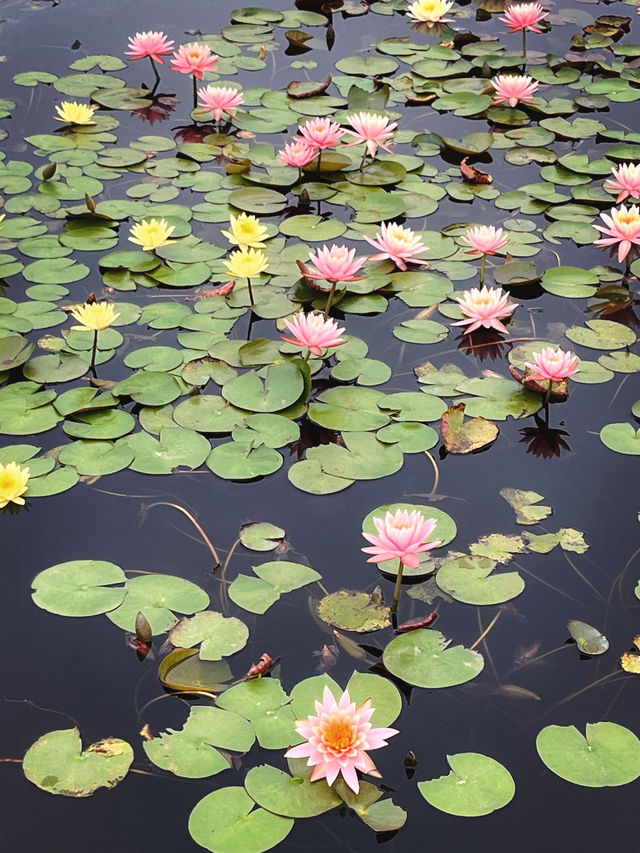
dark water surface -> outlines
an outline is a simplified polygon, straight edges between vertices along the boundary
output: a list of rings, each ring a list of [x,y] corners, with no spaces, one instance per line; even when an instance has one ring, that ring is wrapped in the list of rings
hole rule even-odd
[[[538,491],[555,510],[543,528],[573,527],[585,532],[590,551],[569,557],[590,584],[578,575],[562,551],[516,558],[527,583],[525,592],[508,607],[489,636],[484,672],[468,685],[441,691],[415,689],[396,726],[402,731],[375,759],[395,801],[409,812],[406,826],[383,846],[388,851],[454,851],[460,853],[615,850],[624,853],[637,850],[638,782],[618,789],[588,789],[569,784],[545,769],[537,755],[534,741],[541,727],[611,720],[637,731],[640,679],[617,672],[617,659],[640,629],[640,605],[633,592],[640,570],[633,561],[607,604],[611,587],[638,548],[637,460],[607,451],[597,436],[604,423],[624,420],[639,395],[636,375],[617,374],[612,382],[597,386],[573,384],[570,401],[551,410],[552,424],[566,428],[571,449],[550,460],[528,453],[520,431],[532,421],[501,421],[501,437],[486,453],[442,459],[436,505],[454,517],[459,531],[453,547],[461,551],[483,534],[517,532],[513,511],[497,494],[504,486]],[[375,506],[404,499],[427,503],[434,471],[423,454],[415,454],[394,477],[355,484],[341,494],[314,498],[289,485],[285,468],[260,482],[241,484],[220,480],[206,471],[157,478],[124,472],[33,503],[28,512],[2,516],[3,567],[0,612],[6,638],[0,708],[0,757],[18,758],[45,732],[78,724],[86,744],[110,735],[126,738],[135,747],[134,767],[151,775],[132,773],[114,789],[80,800],[49,796],[27,781],[16,763],[0,765],[3,849],[54,853],[201,850],[187,835],[189,811],[209,790],[242,783],[245,773],[232,770],[208,780],[182,780],[157,770],[145,758],[138,733],[145,722],[156,731],[184,723],[189,706],[174,697],[143,707],[164,693],[156,677],[157,659],[141,662],[107,618],[64,619],[34,606],[28,592],[33,575],[57,562],[85,558],[108,560],[125,568],[177,574],[203,586],[219,607],[219,584],[211,573],[211,557],[185,518],[167,507],[152,508],[142,520],[141,509],[153,501],[170,501],[190,508],[221,552],[231,545],[243,521],[270,521],[285,528],[295,559],[307,559],[330,588],[373,588],[380,576],[361,554],[361,520]],[[2,3],[3,96],[18,101],[4,146],[10,157],[26,158],[23,135],[50,129],[53,104],[63,98],[46,87],[27,89],[11,84],[12,74],[36,68],[63,73],[69,63],[85,54],[122,53],[128,33],[163,28],[177,43],[190,41],[184,30],[219,31],[238,2],[63,2],[34,9],[24,2]],[[517,783],[513,803],[489,817],[471,820],[447,816],[423,802],[414,782],[446,773],[445,754],[483,752],[505,764]],[[281,658],[281,677],[285,690],[315,671],[314,652],[331,639],[308,616],[306,589],[286,596],[261,618],[237,611],[251,629],[251,642],[231,663],[237,678],[265,651]],[[507,359],[481,361],[458,350],[455,337],[429,349],[397,341],[391,327],[416,313],[397,301],[379,318],[348,317],[348,331],[370,342],[370,356],[385,359],[395,373],[385,392],[417,388],[411,368],[427,358],[438,365],[454,360],[472,376],[487,367],[506,375]],[[352,817],[336,811],[309,821],[299,820],[279,851],[370,851],[378,846],[374,832]],[[407,35],[406,21],[373,15],[345,20],[336,13],[334,52],[306,54],[322,64],[311,76],[387,35]],[[574,646],[566,646],[537,664],[513,671],[517,651],[540,642],[540,654],[563,645],[569,617],[585,620],[607,633],[612,649],[602,657],[581,661]],[[584,300],[560,300],[546,294],[522,305],[511,327],[514,337],[534,334],[544,338],[550,324],[584,321]],[[480,633],[477,607],[444,604],[437,627],[457,644],[471,645]],[[473,208],[444,202],[425,226],[433,231],[455,221],[491,221],[493,207],[477,199]],[[401,126],[455,134],[463,122],[422,107],[408,110]],[[299,75],[279,51],[273,68],[246,77],[246,84],[281,88]],[[180,120],[180,104],[173,119],[152,129],[120,111],[119,141],[145,133],[168,133]],[[562,263],[585,267],[606,262],[600,250],[562,242]],[[527,169],[503,164],[493,168],[499,188],[510,189],[531,180]],[[366,668],[343,652],[331,675],[344,685],[354,667]],[[165,70],[163,77],[189,105],[190,81]],[[239,550],[231,564],[230,577],[263,559]],[[267,762],[284,766],[280,755],[253,747],[248,766]],[[420,761],[413,781],[407,780],[401,761],[409,749]],[[121,74],[133,85],[151,75],[136,62]],[[606,122],[638,120],[635,104],[603,118]],[[501,692],[500,684],[513,684],[539,695],[539,700]],[[555,51],[577,28],[570,25],[550,34]],[[214,240],[218,227],[194,222],[194,234]],[[75,294],[101,287],[98,274],[75,286]],[[425,610],[406,596],[402,605],[408,618]],[[60,442],[54,431],[33,441],[46,448]],[[580,6],[596,14],[618,11],[617,6]],[[564,700],[612,672],[613,677],[572,699]],[[266,8],[292,8],[285,0],[261,0]],[[109,378],[127,375],[126,367],[110,364]],[[272,321],[260,321],[255,331],[273,335]],[[555,263],[546,243],[538,265]],[[492,607],[480,609],[484,627],[496,612]],[[477,25],[477,31],[496,32],[496,21]],[[384,646],[392,633],[366,639]],[[19,276],[8,295],[20,291]],[[479,121],[465,131],[485,129]]]

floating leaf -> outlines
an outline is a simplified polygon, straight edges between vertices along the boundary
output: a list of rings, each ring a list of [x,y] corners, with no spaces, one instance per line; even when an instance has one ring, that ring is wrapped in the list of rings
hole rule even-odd
[[[534,506],[545,498],[534,491],[526,491],[509,488],[504,488],[500,490],[500,494],[514,510],[516,514],[516,523],[526,525],[536,524],[549,516],[552,512],[552,508],[547,506]]]
[[[158,676],[163,685],[171,690],[200,692],[204,691],[217,693],[226,688],[226,683],[232,679],[231,671],[226,661],[203,661],[199,658],[197,649],[175,649],[162,660],[158,668]]]
[[[181,648],[190,648],[201,643],[199,655],[202,660],[216,661],[235,653],[244,647],[248,641],[249,631],[246,625],[235,617],[226,618],[220,613],[213,611],[203,611],[190,618],[181,619],[171,630],[169,639],[174,646]]]
[[[525,582],[517,572],[492,574],[497,564],[494,560],[483,557],[465,555],[446,560],[439,569],[436,576],[436,581],[439,587],[455,599],[466,603],[480,605],[498,604],[515,598],[524,590]]]
[[[541,730],[536,739],[536,747],[543,762],[553,773],[574,784],[590,787],[618,786],[634,781],[640,774],[640,742],[634,733],[625,727],[609,722],[598,722],[586,724],[586,737],[574,726],[564,726],[550,725]]]
[[[594,656],[602,654],[608,650],[609,646],[609,641],[600,631],[587,623],[577,620],[567,620],[567,627],[572,638],[576,643],[581,653]]]
[[[295,729],[294,715],[287,695],[282,688],[279,681],[274,678],[254,678],[232,687],[224,692],[216,701],[219,706],[240,714],[252,722],[260,745],[266,749],[283,749],[301,740]]]
[[[120,628],[129,631],[135,631],[135,623],[138,612],[142,612],[149,621],[154,635],[162,633],[171,628],[177,620],[173,612],[192,614],[207,607],[209,603],[209,596],[202,589],[186,579],[162,574],[138,576],[128,580],[125,589],[126,595],[122,604],[107,614],[109,619]]]
[[[126,577],[122,569],[110,562],[91,560],[75,560],[55,565],[41,572],[35,577],[32,583],[33,591],[32,598],[38,606],[48,611],[59,615],[80,617],[100,614],[112,610],[121,604],[127,592],[126,586],[113,586],[125,583]]]
[[[465,403],[460,403],[449,408],[442,416],[442,435],[444,444],[447,451],[452,453],[465,454],[485,448],[496,440],[500,431],[496,424],[482,417],[472,418],[464,422]]]
[[[515,784],[512,776],[504,766],[488,756],[477,753],[460,753],[446,757],[452,771],[446,776],[418,783],[419,791],[427,801],[436,808],[449,814],[466,817],[478,817],[486,815],[503,807],[511,801],[515,793]]]
[[[381,629],[390,626],[390,612],[389,607],[375,600],[368,593],[345,590],[340,590],[324,597],[317,605],[318,614],[322,620],[343,630],[364,633]]]
[[[306,760],[290,760],[289,765],[293,776],[269,765],[261,765],[250,769],[245,778],[245,789],[258,805],[276,814],[292,818],[307,818],[321,814],[341,804],[341,799],[323,778],[315,782],[310,782],[309,778],[312,768],[307,767]]]
[[[394,675],[413,685],[428,688],[442,688],[464,683],[476,677],[484,668],[484,660],[481,654],[458,645],[449,649],[451,641],[446,639],[439,631],[431,629],[420,629],[397,636],[385,648],[383,659],[385,667]]]
[[[276,549],[285,536],[285,530],[268,522],[252,522],[242,525],[239,536],[241,542],[246,548],[256,551],[267,551]]]

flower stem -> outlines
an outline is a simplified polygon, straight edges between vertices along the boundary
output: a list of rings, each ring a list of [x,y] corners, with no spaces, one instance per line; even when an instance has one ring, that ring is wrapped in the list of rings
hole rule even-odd
[[[367,157],[367,150],[366,145],[365,147],[360,165],[359,170],[360,171],[362,171],[365,165]]]
[[[320,172],[321,165],[322,149],[318,149],[318,155],[317,159],[316,172]]]
[[[304,359],[307,363],[308,362],[311,354],[311,352],[309,348],[307,348],[306,355],[305,353]]]
[[[96,328],[94,331],[94,337],[92,349],[91,362],[90,368],[95,371],[95,363],[97,352],[98,335],[98,331]]]
[[[156,91],[155,90],[160,81],[160,77],[155,63],[152,57],[150,55],[149,58],[155,77],[155,84],[152,91]]]
[[[247,283],[249,292],[250,300],[250,304],[253,309],[254,302],[254,299],[250,277],[247,277]]]
[[[523,43],[522,50],[524,63],[526,68],[527,54],[527,35],[526,37],[527,30],[525,26],[522,30]]]
[[[391,612],[395,614],[397,611],[401,588],[404,565],[401,558],[399,562],[397,577],[394,592],[394,596],[391,607]]]
[[[192,77],[193,85],[193,109],[195,110],[198,105],[197,100],[198,96],[197,79],[194,74]]]
[[[326,303],[324,311],[324,319],[326,320],[330,311],[334,296],[336,288],[337,282],[335,279],[332,283],[331,290]]]
[[[486,257],[487,257],[486,253],[483,253],[482,258],[480,274],[480,287],[484,286],[485,271],[486,263]]]

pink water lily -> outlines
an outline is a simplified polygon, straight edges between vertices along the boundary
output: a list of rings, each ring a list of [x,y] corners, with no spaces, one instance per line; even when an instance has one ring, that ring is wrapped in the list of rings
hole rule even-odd
[[[285,753],[285,757],[308,759],[307,765],[313,767],[310,782],[325,778],[328,784],[332,785],[340,773],[352,791],[357,794],[359,790],[357,770],[380,777],[379,773],[367,752],[387,745],[387,739],[399,732],[394,728],[373,728],[369,722],[374,711],[370,698],[358,707],[351,701],[348,691],[344,691],[337,703],[329,687],[325,687],[322,702],[315,701],[315,715],[311,715],[305,720],[295,720],[296,731],[305,739],[305,743],[292,747]]]
[[[507,102],[510,107],[516,107],[518,102],[529,103],[533,102],[533,96],[539,87],[539,83],[527,75],[499,75],[492,79],[491,83],[495,90],[495,97],[493,101],[495,105]]]
[[[219,122],[224,112],[227,113],[232,119],[235,118],[235,108],[243,104],[244,100],[242,93],[237,89],[233,87],[222,87],[209,85],[198,90],[198,97],[201,103],[202,108],[213,111],[215,121]]]
[[[332,122],[330,118],[324,117],[308,120],[304,125],[300,126],[299,131],[303,139],[310,148],[314,150],[322,150],[336,146],[345,132],[338,123]]]
[[[616,199],[616,204],[624,200],[629,196],[635,199],[640,198],[640,164],[623,163],[620,166],[612,168],[612,178],[607,179],[604,185],[604,189],[608,191],[618,191],[619,193]]]
[[[366,258],[355,258],[355,248],[349,249],[344,245],[333,244],[330,248],[325,244],[314,253],[310,253],[309,259],[315,266],[307,267],[305,274],[311,279],[321,279],[332,282],[344,282],[360,280],[364,277],[355,275],[365,262]]]
[[[309,146],[305,140],[294,138],[290,143],[286,144],[282,150],[278,152],[278,158],[281,162],[294,167],[301,168],[309,164],[316,156],[316,150]]]
[[[564,380],[579,372],[578,359],[575,354],[565,351],[560,348],[547,347],[542,349],[540,353],[533,353],[533,363],[525,363],[526,371],[526,377],[536,380],[541,379],[556,382]]]
[[[482,225],[470,228],[461,239],[471,247],[467,252],[469,254],[478,254],[493,255],[507,244],[509,239],[502,229],[491,226]]]
[[[347,116],[347,121],[354,129],[345,131],[345,133],[355,137],[354,141],[348,143],[345,147],[349,147],[360,144],[365,143],[369,154],[373,159],[376,155],[378,146],[390,153],[389,144],[392,144],[393,131],[397,128],[397,123],[389,121],[388,117],[379,114],[368,112],[359,112]]]
[[[506,6],[505,11],[505,15],[499,19],[504,22],[512,33],[526,29],[538,33],[542,32],[537,25],[544,19],[548,17],[549,13],[542,5],[536,2],[530,3],[517,3]]]
[[[426,263],[414,257],[427,250],[420,236],[415,234],[412,229],[392,222],[386,223],[382,222],[380,226],[380,230],[373,239],[365,236],[365,240],[375,248],[379,250],[378,254],[369,257],[374,261],[388,259],[393,260],[399,269],[403,271],[407,269],[406,261],[413,261],[417,263]]]
[[[145,31],[143,32],[137,32],[135,35],[128,38],[128,43],[129,51],[125,51],[125,55],[129,56],[133,60],[137,60],[149,57],[160,64],[164,64],[163,56],[171,54],[174,46],[174,42],[167,39],[166,33],[159,31]]]
[[[428,541],[435,528],[437,523],[435,518],[425,519],[419,510],[398,509],[394,514],[387,512],[384,518],[374,517],[373,521],[379,535],[370,534],[363,531],[363,536],[373,546],[362,548],[362,552],[373,555],[366,561],[378,563],[397,558],[405,565],[411,568],[417,568],[419,564],[418,554],[428,551],[441,545],[443,540]]]
[[[594,241],[594,245],[608,246],[619,242],[618,251],[618,261],[622,262],[628,255],[632,247],[640,245],[640,211],[637,205],[632,205],[628,208],[623,204],[618,208],[612,208],[609,215],[603,213],[599,214],[606,224],[606,226],[594,225],[596,229],[607,236]]]
[[[281,336],[283,341],[298,346],[308,348],[309,352],[317,356],[322,355],[323,349],[340,346],[347,342],[339,336],[346,330],[338,326],[334,319],[325,319],[321,313],[312,312],[307,314],[301,311],[291,320],[285,319],[285,324],[294,337]]]
[[[197,80],[202,80],[205,72],[215,72],[218,60],[218,56],[212,52],[208,45],[201,43],[189,43],[179,47],[178,51],[174,52],[171,62],[172,69],[184,74],[192,74]]]
[[[451,325],[457,326],[468,325],[464,332],[468,334],[481,327],[488,329],[493,328],[504,333],[508,333],[508,329],[504,325],[501,320],[510,316],[517,307],[519,303],[508,303],[509,295],[500,288],[489,288],[483,285],[482,289],[474,288],[463,292],[462,296],[455,298],[466,318]]]

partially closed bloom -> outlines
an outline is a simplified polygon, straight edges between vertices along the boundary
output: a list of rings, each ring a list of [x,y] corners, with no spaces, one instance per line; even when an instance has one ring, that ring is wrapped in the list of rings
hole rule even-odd
[[[419,553],[428,551],[442,544],[442,540],[427,541],[433,532],[437,523],[435,518],[426,519],[418,509],[411,512],[399,508],[394,514],[387,512],[384,518],[374,517],[373,521],[379,535],[370,534],[363,531],[363,536],[373,546],[362,548],[364,552],[373,555],[366,561],[379,563],[398,557],[404,565],[416,569],[419,565]]]
[[[225,111],[231,118],[235,118],[235,108],[243,104],[244,100],[242,93],[237,89],[233,87],[220,87],[212,85],[199,89],[198,94],[202,107],[213,111],[215,121],[219,121]]]
[[[20,505],[24,505],[25,501],[22,495],[26,492],[30,469],[27,467],[23,468],[14,461],[10,461],[6,465],[0,464],[0,508],[3,508],[10,502]]]
[[[165,219],[152,219],[148,220],[143,220],[135,225],[131,228],[129,240],[141,246],[144,251],[154,250],[171,244],[177,241],[168,239],[175,229],[175,226],[170,226]]]
[[[308,146],[314,150],[321,150],[336,146],[345,132],[338,123],[332,122],[330,118],[322,117],[321,118],[311,119],[299,128],[299,132]]]
[[[356,770],[360,770],[365,773],[379,775],[375,765],[366,751],[380,748],[387,745],[386,739],[398,733],[394,728],[372,728],[370,721],[373,711],[370,698],[358,707],[351,701],[348,691],[344,692],[337,703],[329,687],[324,687],[323,702],[315,701],[315,715],[311,715],[305,720],[296,720],[296,730],[306,741],[288,750],[284,757],[308,758],[307,765],[314,768],[310,777],[311,782],[324,778],[331,786],[341,773],[347,785],[357,794],[360,788]]]
[[[347,342],[339,336],[346,330],[337,326],[336,320],[324,318],[323,314],[314,312],[307,314],[301,311],[291,321],[286,318],[284,322],[293,336],[292,338],[281,336],[283,341],[302,347],[307,347],[312,354],[320,356],[325,348],[340,346]]]
[[[549,12],[545,11],[541,4],[534,2],[530,3],[518,3],[510,5],[505,8],[505,16],[499,19],[505,23],[511,33],[523,30],[529,30],[538,33],[542,32],[537,25],[545,18],[549,16]]]
[[[464,333],[469,333],[480,327],[493,328],[504,333],[508,333],[507,329],[500,321],[505,318],[509,317],[519,304],[517,303],[508,304],[509,295],[500,288],[489,288],[484,285],[481,289],[475,288],[463,292],[462,297],[455,297],[467,319],[451,324],[455,326],[468,325]]]
[[[86,303],[71,311],[72,315],[81,325],[73,329],[84,331],[88,330],[101,331],[113,324],[120,314],[115,312],[114,306],[107,302],[98,302]]]
[[[446,15],[453,5],[453,0],[417,0],[410,4],[408,10],[408,17],[415,21],[431,24],[441,22],[447,22]]]
[[[355,130],[345,130],[346,133],[355,137],[353,142],[348,143],[346,147],[366,143],[367,149],[371,157],[375,157],[378,146],[390,152],[389,144],[394,130],[398,127],[396,122],[391,123],[388,117],[370,112],[360,112],[347,116],[347,121]]]
[[[208,45],[201,43],[190,43],[185,45],[181,45],[177,51],[173,53],[173,58],[170,62],[173,69],[184,74],[191,74],[198,79],[202,81],[204,72],[215,72],[218,60],[218,56],[212,53]]]
[[[533,353],[534,363],[525,363],[526,370],[526,377],[536,380],[561,381],[567,379],[579,371],[577,356],[570,352],[564,351],[560,348],[547,347],[542,349],[540,353]]]
[[[365,240],[381,252],[369,258],[374,261],[388,259],[393,260],[401,271],[407,269],[406,261],[411,261],[417,255],[427,250],[420,236],[415,234],[412,229],[392,222],[388,223],[382,222],[379,230],[374,239],[365,236]],[[425,263],[418,259],[417,263]]]
[[[330,248],[324,244],[315,254],[310,253],[309,259],[315,266],[308,269],[306,275],[313,279],[321,279],[333,282],[344,281],[355,281],[363,277],[355,275],[365,262],[367,258],[355,258],[355,248],[349,249],[344,245],[339,246],[334,243]]]
[[[640,164],[623,163],[617,168],[613,167],[612,172],[613,178],[608,179],[604,185],[604,189],[610,191],[619,191],[616,201],[618,204],[629,196],[633,198],[640,198]]]
[[[619,242],[618,253],[618,261],[620,262],[625,259],[631,249],[632,245],[640,245],[640,211],[637,205],[631,205],[628,209],[625,205],[611,209],[610,216],[604,213],[599,214],[607,226],[596,225],[594,227],[607,236],[594,241],[596,245],[608,246]]]
[[[0,217],[0,223],[3,221],[6,215],[7,214],[1,214]],[[3,230],[3,226],[1,224],[0,227],[0,231]]]
[[[64,102],[55,108],[58,115],[53,117],[55,120],[78,125],[93,125],[97,123],[92,120],[96,108],[89,105],[82,104],[75,102]]]
[[[507,244],[509,239],[505,234],[502,228],[495,228],[495,226],[489,226],[483,225],[470,228],[462,238],[471,248],[466,252],[469,254],[480,254],[493,255]]]
[[[495,90],[496,95],[492,104],[499,104],[507,102],[510,107],[515,107],[519,101],[530,104],[533,100],[533,96],[538,89],[539,83],[527,75],[499,75],[492,79],[491,83]]]
[[[132,61],[142,59],[148,56],[153,60],[158,62],[164,65],[163,55],[167,55],[172,53],[174,45],[173,41],[168,40],[164,32],[158,31],[146,31],[142,32],[138,32],[133,36],[128,38],[128,46],[130,50],[125,52],[125,55],[130,56]]]
[[[264,252],[260,249],[248,248],[243,246],[240,250],[233,251],[228,260],[223,261],[230,274],[235,277],[254,278],[258,276],[268,268],[268,260]]]
[[[267,234],[267,228],[253,215],[249,215],[242,211],[237,218],[231,213],[230,220],[231,232],[225,231],[220,231],[231,243],[243,247],[263,248],[265,244],[263,241]]]
[[[285,145],[283,150],[278,152],[278,158],[281,162],[294,167],[301,168],[309,164],[316,156],[316,149],[310,147],[306,141],[294,138],[292,142]]]

